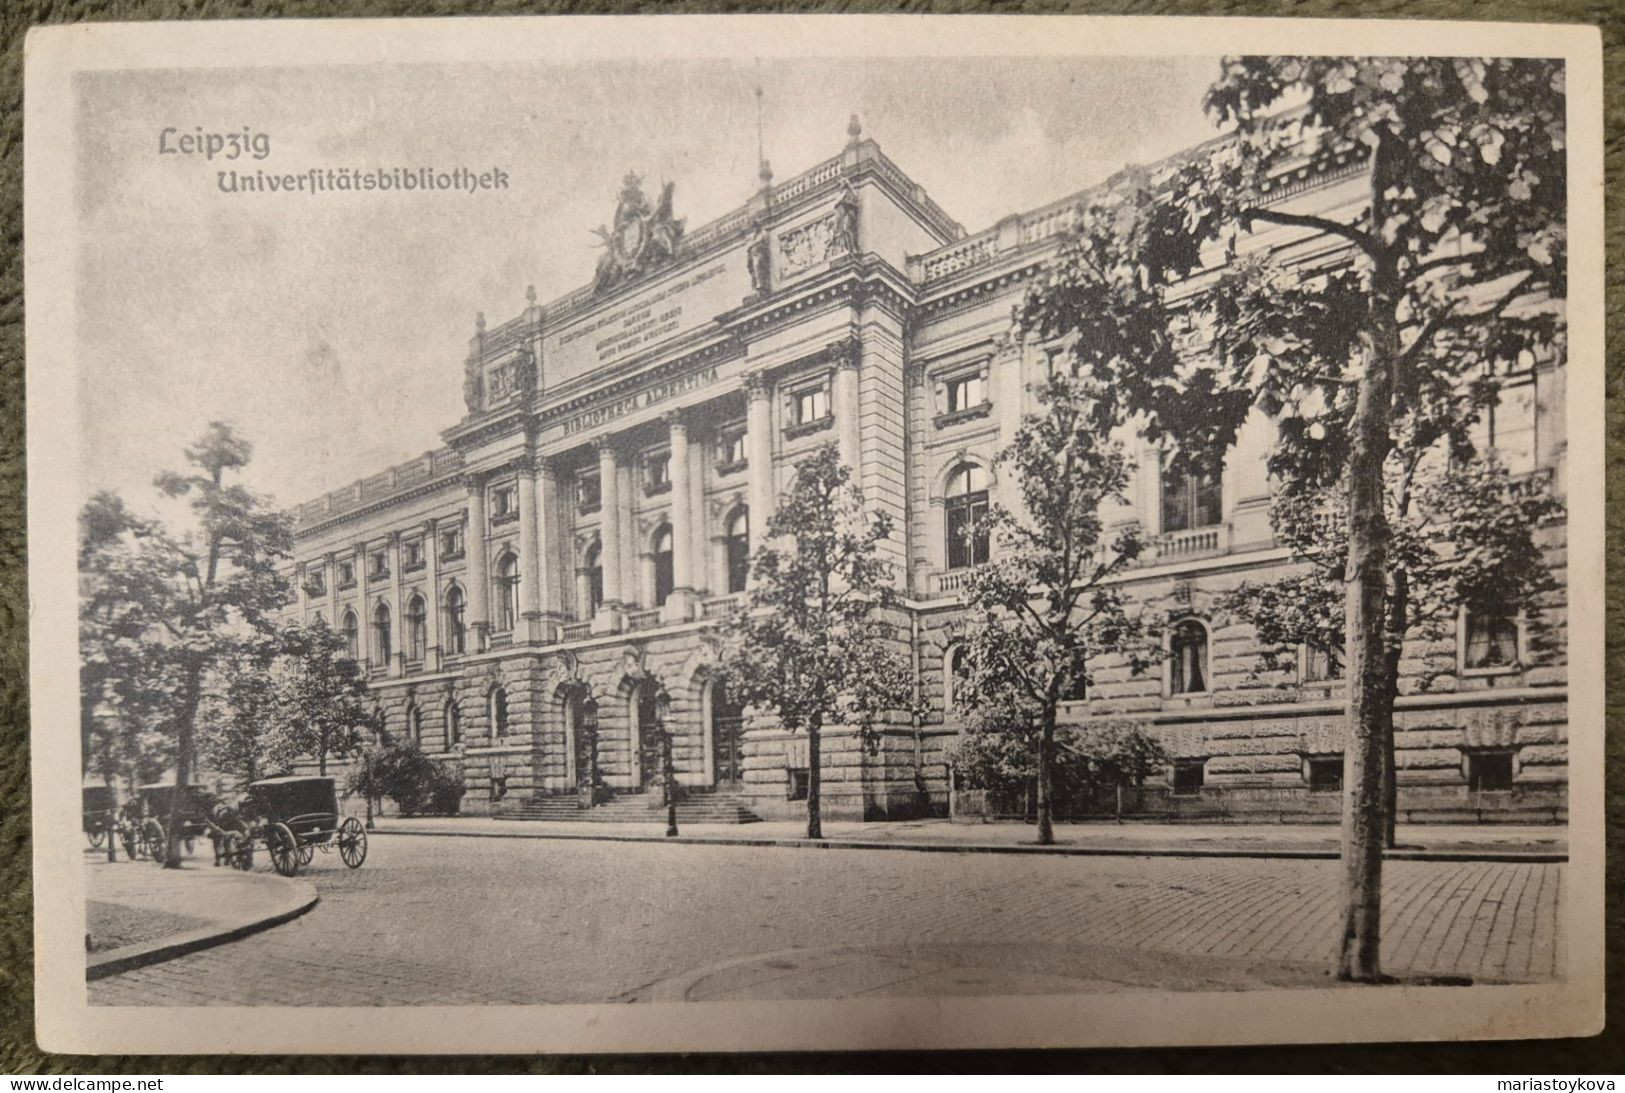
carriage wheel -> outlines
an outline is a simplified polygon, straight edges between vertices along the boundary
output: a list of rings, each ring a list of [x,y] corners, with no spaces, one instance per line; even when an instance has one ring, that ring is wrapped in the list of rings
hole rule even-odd
[[[354,816],[346,818],[340,826],[337,835],[338,848],[342,859],[347,867],[354,869],[362,865],[366,858],[367,850],[367,839],[364,827]]]
[[[143,847],[150,858],[160,864],[164,864],[167,853],[167,839],[161,822],[155,819],[148,819],[144,824],[142,829],[143,841]]]
[[[254,848],[252,839],[240,833],[228,832],[225,838],[225,861],[229,866],[245,871],[252,869],[253,865]]]
[[[300,866],[308,866],[314,857],[315,849],[315,844],[307,842],[299,845],[298,852]]]
[[[125,850],[127,859],[132,861],[137,859],[140,847],[136,831],[132,826],[125,824],[120,827],[120,837]]]
[[[86,832],[90,847],[94,849],[102,846],[105,835],[105,830],[101,828],[93,828]]]
[[[300,849],[292,832],[284,824],[276,823],[268,827],[266,833],[266,841],[275,871],[282,876],[291,877],[296,874],[300,864]]]

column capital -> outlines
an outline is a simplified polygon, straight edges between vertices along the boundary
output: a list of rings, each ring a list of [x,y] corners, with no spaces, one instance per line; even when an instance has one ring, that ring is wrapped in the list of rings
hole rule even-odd
[[[322,555],[325,564],[331,566],[335,559],[335,552],[329,551]]]
[[[392,530],[387,533],[386,539],[388,547],[394,548],[398,546],[401,538],[401,532],[397,530]]]
[[[831,344],[826,351],[827,356],[838,369],[859,369],[861,362],[861,341],[855,336],[849,336]]]
[[[770,396],[771,386],[766,369],[758,369],[746,373],[743,378],[744,382],[744,389],[749,399],[754,400],[765,400]]]
[[[680,431],[686,433],[688,426],[686,409],[673,409],[661,414],[661,421],[672,431]]]
[[[429,517],[422,522],[420,528],[425,535],[432,537],[438,528],[439,518],[435,517]]]
[[[483,488],[489,477],[489,471],[467,471],[460,477],[461,484],[470,492],[475,492]]]
[[[590,442],[593,449],[601,458],[607,454],[618,459],[621,454],[621,447],[618,436],[607,434],[595,438]]]

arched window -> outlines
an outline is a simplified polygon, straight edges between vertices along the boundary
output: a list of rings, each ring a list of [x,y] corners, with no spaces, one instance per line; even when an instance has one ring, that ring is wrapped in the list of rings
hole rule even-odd
[[[1169,649],[1169,694],[1174,695],[1204,692],[1208,690],[1208,640],[1206,627],[1196,619],[1185,619],[1176,624],[1171,631]]]
[[[357,659],[359,644],[359,626],[357,617],[354,611],[347,609],[343,617],[342,629],[346,644],[347,655],[352,660]]]
[[[414,595],[409,603],[407,613],[408,659],[419,662],[425,659],[427,646],[427,615],[425,603],[421,596]]]
[[[492,738],[502,738],[508,734],[509,724],[508,704],[505,689],[499,686],[491,691],[489,701],[489,709]]]
[[[518,616],[518,594],[520,577],[518,560],[515,555],[509,553],[502,556],[497,565],[498,615],[496,622],[497,629],[507,631],[514,629]]]
[[[748,510],[742,507],[737,509],[729,520],[726,533],[727,591],[731,593],[743,592],[746,588],[750,569],[750,546]]]
[[[390,610],[387,604],[381,602],[375,610],[373,622],[374,631],[373,635],[374,663],[387,667],[390,662],[392,653],[391,640],[391,621]]]
[[[422,732],[421,711],[415,703],[407,707],[406,718],[406,729],[407,741],[411,746],[421,748],[422,744]]]
[[[585,561],[589,613],[594,612],[602,605],[604,596],[602,553],[599,544],[595,542],[588,550]]]
[[[452,654],[461,654],[465,652],[466,640],[466,624],[465,620],[466,600],[462,588],[453,584],[447,591],[445,597],[445,633],[443,638],[447,651]]]
[[[444,709],[444,719],[446,739],[446,745],[449,749],[462,741],[462,732],[459,709],[454,698],[447,698]]]
[[[663,525],[655,534],[652,541],[654,570],[654,607],[663,605],[674,589],[673,538],[670,525]]]
[[[959,707],[963,691],[963,687],[969,671],[967,651],[962,644],[951,647],[945,659],[944,690],[944,710],[952,710]]]
[[[956,569],[983,564],[989,559],[989,535],[981,525],[988,512],[988,477],[985,469],[969,463],[962,463],[953,469],[948,478],[945,499],[945,523],[947,568]]]

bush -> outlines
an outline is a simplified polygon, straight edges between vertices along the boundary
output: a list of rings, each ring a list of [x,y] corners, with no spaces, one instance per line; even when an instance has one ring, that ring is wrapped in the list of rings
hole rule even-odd
[[[349,790],[374,798],[387,797],[393,801],[402,815],[458,815],[466,781],[460,767],[454,768],[431,759],[415,746],[392,743],[369,749],[364,763],[351,774]]]
[[[1105,810],[1110,790],[1139,784],[1165,769],[1170,760],[1162,746],[1133,723],[1103,721],[1057,727],[1052,775],[1053,798],[1057,815],[1079,815]],[[1036,804],[1036,732],[971,730],[964,731],[948,749],[946,757],[962,788],[985,790],[993,814],[1031,816]]]

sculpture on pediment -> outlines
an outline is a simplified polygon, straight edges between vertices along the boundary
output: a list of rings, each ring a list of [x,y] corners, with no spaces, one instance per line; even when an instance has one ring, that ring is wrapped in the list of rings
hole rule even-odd
[[[671,206],[675,183],[664,184],[659,202],[652,207],[643,191],[641,176],[629,172],[625,177],[611,226],[593,229],[604,250],[598,261],[595,278],[595,292],[605,292],[636,279],[674,260],[680,248],[685,221],[674,218]]]
[[[770,238],[764,229],[758,227],[754,237],[748,247],[746,253],[746,263],[752,291],[758,294],[764,294],[769,291],[771,279],[771,259]]]
[[[514,367],[516,388],[522,392],[527,393],[534,391],[538,381],[538,369],[535,356],[529,346],[522,345],[518,351]]]

